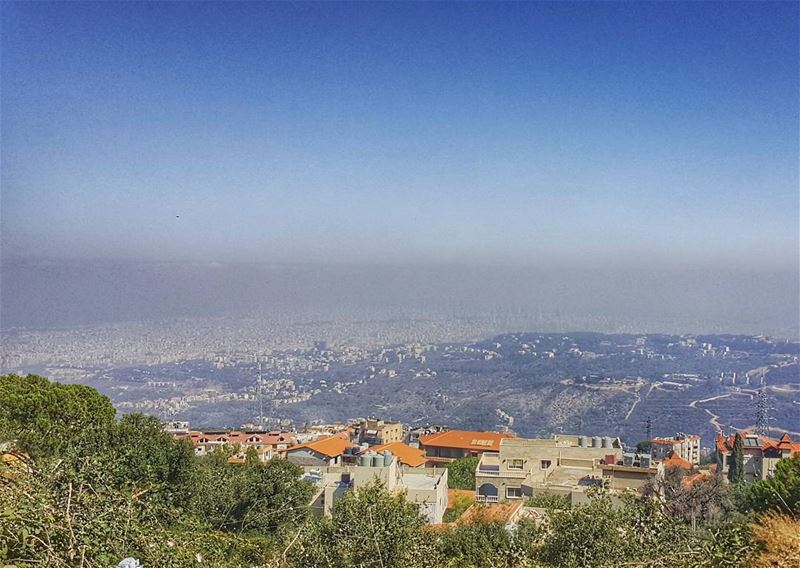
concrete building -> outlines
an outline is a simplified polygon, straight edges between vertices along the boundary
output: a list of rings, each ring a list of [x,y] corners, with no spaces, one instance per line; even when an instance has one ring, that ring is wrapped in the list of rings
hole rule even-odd
[[[789,458],[800,452],[800,442],[793,442],[788,433],[784,433],[779,440],[744,431],[739,433],[743,436],[744,479],[747,483],[766,479],[773,474],[778,461],[784,458]],[[715,440],[717,465],[719,473],[726,476],[729,470],[730,460],[735,441],[735,435],[726,436],[718,435]]]
[[[651,457],[653,461],[657,463],[666,460],[672,452],[687,461],[693,465],[699,465],[700,461],[700,448],[701,438],[697,435],[687,435],[683,433],[677,433],[673,438],[655,438],[651,440]]]
[[[390,444],[396,442],[402,442],[404,438],[403,423],[393,422],[385,422],[384,420],[372,419],[366,419],[361,421],[355,429],[354,438],[359,444],[380,445]]]
[[[530,496],[539,491],[544,491],[569,497],[572,501],[579,502],[588,487],[603,485],[602,465],[616,465],[622,458],[621,444],[618,438],[558,435],[548,439],[505,438],[499,442],[499,452],[483,453],[476,469],[476,501],[489,503]]]
[[[408,469],[400,466],[396,457],[387,451],[382,454],[369,452],[362,455],[360,465],[331,466],[327,467],[305,467],[306,474],[305,479],[315,484],[317,491],[311,502],[311,508],[318,515],[330,515],[333,505],[349,491],[357,491],[366,484],[381,481],[387,490],[403,492],[407,501],[418,505],[422,515],[428,519],[429,524],[440,524],[448,504],[447,468],[422,468]]]
[[[618,465],[601,465],[603,484],[604,487],[613,491],[626,491],[630,490],[637,491],[652,480],[657,478],[662,474],[663,470],[658,467],[641,467]]]

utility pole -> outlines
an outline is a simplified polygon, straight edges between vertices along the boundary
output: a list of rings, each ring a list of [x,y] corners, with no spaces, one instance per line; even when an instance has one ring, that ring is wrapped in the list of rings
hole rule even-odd
[[[259,430],[262,431],[264,430],[264,418],[263,395],[262,364],[259,355],[254,355],[255,362],[257,363],[258,374],[257,383],[257,393],[259,404]]]
[[[648,441],[652,440],[652,421],[650,416],[648,416],[645,422],[646,432],[646,440]]]
[[[756,432],[761,435],[769,435],[770,431],[769,422],[770,422],[769,409],[770,411],[768,397],[766,391],[766,387],[763,386],[759,389],[756,401]]]

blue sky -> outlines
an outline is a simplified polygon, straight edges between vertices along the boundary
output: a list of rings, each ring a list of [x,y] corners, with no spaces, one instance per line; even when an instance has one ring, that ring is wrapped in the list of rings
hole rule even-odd
[[[429,261],[538,263],[544,261],[673,263],[796,269],[798,261],[798,3],[575,3],[481,4],[95,3],[2,3],[2,223],[4,256],[209,260],[297,260],[343,262]]]

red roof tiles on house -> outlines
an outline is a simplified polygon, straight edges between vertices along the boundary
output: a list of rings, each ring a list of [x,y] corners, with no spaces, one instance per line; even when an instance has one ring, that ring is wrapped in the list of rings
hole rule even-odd
[[[402,464],[414,468],[418,467],[426,463],[427,459],[424,452],[418,448],[414,448],[401,442],[392,443],[376,446],[369,449],[380,453],[387,450],[397,457],[398,461]]]
[[[342,455],[346,449],[352,446],[348,439],[338,436],[329,436],[331,437],[321,438],[311,442],[294,446],[287,450],[290,452],[301,449],[309,449],[313,451],[324,455],[330,458],[336,457]]]

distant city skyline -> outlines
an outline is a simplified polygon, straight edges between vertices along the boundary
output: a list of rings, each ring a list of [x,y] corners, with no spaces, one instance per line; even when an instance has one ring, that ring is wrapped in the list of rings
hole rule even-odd
[[[105,258],[210,262],[277,261],[356,263],[442,262],[533,266],[548,262],[583,268],[610,263],[629,266],[699,266],[797,273],[800,254],[798,183],[798,3],[782,3],[82,3],[2,3],[2,257]]]

